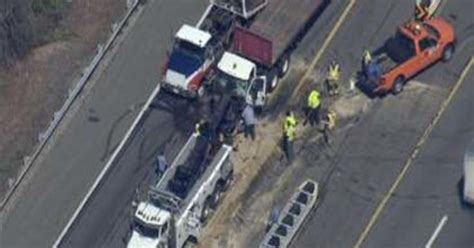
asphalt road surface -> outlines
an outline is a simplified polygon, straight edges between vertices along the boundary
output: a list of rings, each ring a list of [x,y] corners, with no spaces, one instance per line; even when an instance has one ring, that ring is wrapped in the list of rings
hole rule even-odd
[[[460,191],[460,182],[463,175],[463,162],[465,149],[474,137],[474,100],[472,96],[474,89],[474,68],[471,68],[470,74],[464,80],[462,85],[436,127],[423,146],[421,151],[413,163],[409,173],[394,194],[384,212],[366,242],[366,247],[424,247],[431,241],[432,247],[474,247],[474,209],[462,203]],[[447,219],[436,236],[434,232],[445,215]]]
[[[455,27],[458,35],[458,52],[451,62],[437,64],[414,79],[419,82],[409,84],[400,96],[390,96],[380,99],[372,99],[368,112],[362,116],[356,126],[344,134],[333,158],[326,162],[312,162],[313,166],[300,173],[302,179],[308,176],[322,183],[322,197],[319,205],[293,243],[293,247],[350,247],[355,245],[375,209],[398,175],[418,140],[434,117],[473,52],[473,22],[468,10],[474,8],[471,1],[448,2],[441,10],[441,15],[446,17]],[[381,44],[391,34],[395,31],[395,27],[412,16],[413,1],[394,1],[388,2],[358,1],[353,10],[326,53],[326,58],[337,57],[341,62],[343,70],[349,68],[349,75],[357,70],[363,49]],[[418,230],[414,227],[406,231],[399,229],[408,228],[410,222],[420,220],[420,225],[427,224],[434,230],[442,216],[435,216],[433,221],[412,218],[411,209],[403,208],[397,215],[382,223],[376,224],[378,232],[380,238],[373,243],[369,240],[368,247],[418,247],[428,240],[430,233],[424,235],[425,230]],[[458,231],[458,235],[443,239],[443,231],[440,235],[438,244],[454,247],[458,244],[469,245],[472,220],[467,219],[459,223]],[[420,172],[413,176],[414,183],[437,179],[425,179],[424,174]],[[437,188],[447,188],[452,191],[453,182],[441,180]],[[406,221],[404,225],[391,228],[402,215]],[[419,237],[416,241],[403,236],[410,231],[415,232],[410,236]],[[453,209],[459,202],[453,195]],[[418,193],[430,196],[432,192],[422,192],[420,188]],[[292,188],[302,181],[286,186]],[[457,220],[468,214],[458,214]],[[445,226],[447,232],[451,218]],[[437,172],[427,172],[429,176]],[[390,241],[384,240],[391,235]],[[463,110],[467,106],[458,106]],[[398,242],[389,242],[399,238]],[[454,185],[460,178],[455,178]],[[461,240],[451,241],[457,238]]]
[[[98,189],[93,195],[81,214],[61,244],[62,247],[124,247],[129,233],[133,214],[132,209],[132,202],[137,194],[144,198],[148,186],[157,181],[154,171],[154,164],[157,155],[164,151],[169,161],[173,159],[190,134],[197,114],[195,110],[189,107],[189,102],[179,99],[162,91],[153,105],[156,106],[145,119],[143,123],[138,129],[120,157]],[[325,22],[335,17],[340,8],[330,9],[323,19],[318,21],[311,29],[299,49],[309,51],[321,43],[324,37],[321,33],[321,29],[327,29]],[[291,58],[296,65],[303,55],[299,51],[298,55]],[[172,120],[167,122],[163,120]]]
[[[156,85],[161,66],[166,58],[166,51],[169,47],[173,34],[183,22],[195,23],[206,7],[207,1],[163,0],[148,0],[131,22],[128,32],[122,36],[120,46],[116,45],[114,55],[108,58],[109,63],[100,69],[101,73],[96,73],[95,79],[89,83],[79,101],[75,104],[51,142],[37,161],[4,210],[1,214],[0,247],[50,247],[54,242],[63,228],[107,161],[109,157],[135,118],[144,102]],[[177,120],[161,111],[151,113],[156,123],[163,125],[159,129],[153,124],[154,131],[162,133],[157,139],[148,142],[162,143],[168,139],[168,135],[186,124],[182,121],[172,124]],[[134,169],[140,164],[133,164]]]
[[[197,112],[189,106],[190,102],[183,99],[179,99],[162,91],[158,96],[156,101],[152,104],[153,108],[143,120],[142,125],[139,126],[122,153],[113,165],[111,169],[94,193],[61,244],[61,247],[122,247],[129,234],[132,214],[132,201],[144,198],[149,186],[157,181],[156,172],[156,159],[158,155],[164,154],[170,164],[191,133]]]

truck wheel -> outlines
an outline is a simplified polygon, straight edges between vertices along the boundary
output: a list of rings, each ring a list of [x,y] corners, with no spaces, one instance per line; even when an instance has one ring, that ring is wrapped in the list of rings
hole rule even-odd
[[[278,73],[272,72],[270,72],[268,83],[268,92],[270,93],[274,91],[277,87],[279,83],[280,79],[277,74]]]
[[[442,60],[445,62],[449,61],[452,57],[454,53],[455,48],[453,44],[449,44],[444,48],[443,53]]]
[[[220,183],[217,183],[215,187],[214,191],[212,195],[212,202],[211,207],[212,209],[216,209],[219,204],[221,199],[222,199],[223,187]]]
[[[393,94],[396,95],[402,92],[404,87],[405,81],[404,77],[402,76],[398,76],[400,77],[397,77],[393,85],[392,90]]]
[[[202,208],[201,217],[200,216],[201,223],[206,223],[206,222],[211,214],[212,209],[211,208],[211,199],[209,196],[205,201]]]
[[[289,71],[290,63],[290,57],[288,56],[281,62],[283,63],[280,63],[278,75],[279,78],[283,78],[287,73]]]

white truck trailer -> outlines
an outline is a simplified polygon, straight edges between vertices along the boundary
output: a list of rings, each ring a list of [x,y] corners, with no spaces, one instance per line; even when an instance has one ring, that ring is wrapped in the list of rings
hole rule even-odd
[[[158,247],[182,247],[189,242],[197,242],[203,227],[213,211],[217,206],[221,198],[222,193],[227,189],[233,173],[233,166],[229,158],[233,147],[224,144],[216,149],[205,136],[193,133],[169,168],[158,182],[149,189],[148,200],[139,203],[133,217],[133,228],[127,247],[153,248]]]

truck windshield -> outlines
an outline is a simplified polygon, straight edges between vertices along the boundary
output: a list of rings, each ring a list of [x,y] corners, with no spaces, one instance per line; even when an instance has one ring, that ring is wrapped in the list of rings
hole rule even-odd
[[[395,63],[400,64],[406,61],[415,56],[415,48],[413,40],[402,33],[397,31],[397,34],[389,39],[386,44],[385,47],[386,52],[389,58],[395,62]]]
[[[187,41],[181,40],[177,40],[174,46],[174,50],[176,50],[183,53],[194,57],[199,59],[200,60],[204,58],[204,48],[202,48],[198,46]]]
[[[248,82],[232,76],[218,69],[218,72],[216,77],[217,79],[218,86],[230,91],[239,96],[245,96],[248,83]]]
[[[440,39],[440,34],[437,29],[430,25],[426,23],[423,23],[424,28],[425,28],[430,35],[437,38],[438,39]]]
[[[146,226],[139,222],[135,220],[134,223],[134,229],[138,232],[144,236],[148,237],[152,237],[155,238],[159,236],[159,229]]]

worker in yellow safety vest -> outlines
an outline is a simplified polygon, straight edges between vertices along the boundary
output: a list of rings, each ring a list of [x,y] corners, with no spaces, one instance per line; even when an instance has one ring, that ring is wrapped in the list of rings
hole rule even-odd
[[[296,127],[297,123],[297,121],[292,111],[287,111],[286,116],[284,123],[284,131],[286,132],[288,129]]]
[[[307,100],[307,118],[304,123],[305,125],[308,120],[311,126],[315,124],[319,124],[320,118],[320,105],[321,107],[320,95],[319,91],[315,89],[313,89],[310,93]]]
[[[293,157],[293,143],[296,137],[296,129],[297,121],[294,115],[291,111],[288,111],[285,118],[283,126],[284,130],[283,141],[283,151],[288,161],[291,161]]]
[[[328,76],[326,81],[329,94],[331,96],[337,95],[340,92],[338,92],[340,76],[340,65],[334,61],[330,64],[330,65],[328,69]]]

